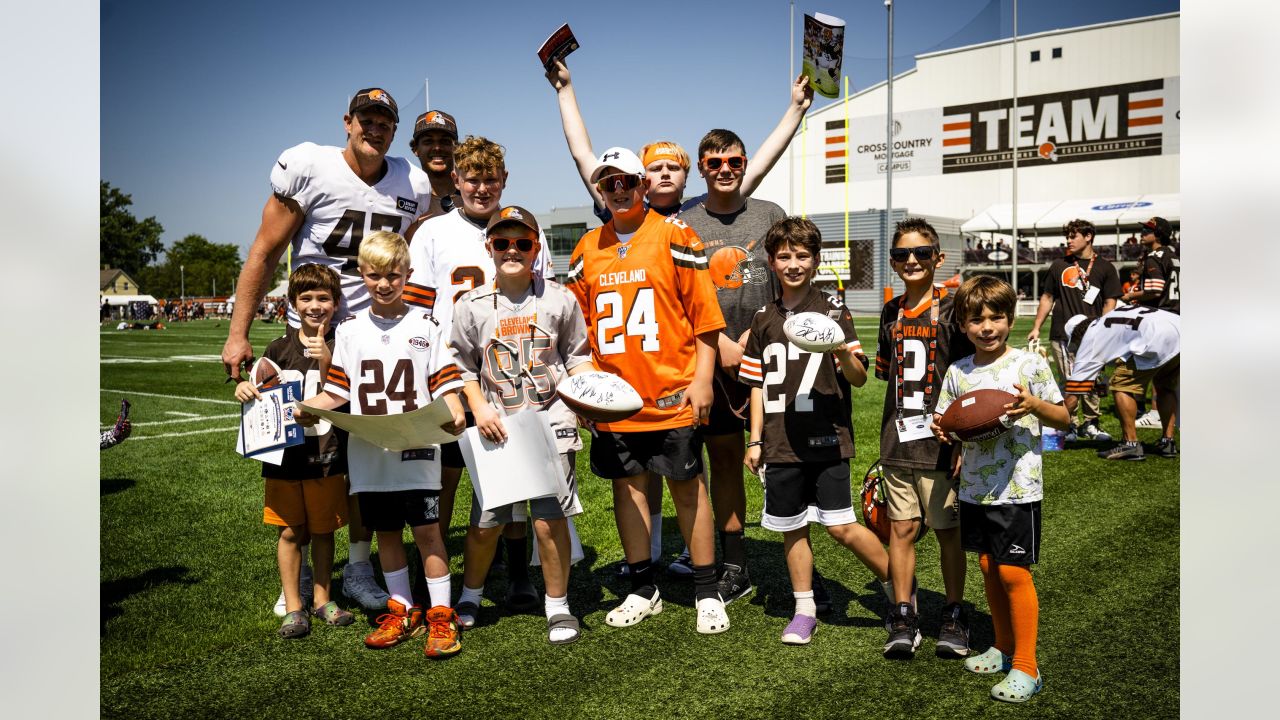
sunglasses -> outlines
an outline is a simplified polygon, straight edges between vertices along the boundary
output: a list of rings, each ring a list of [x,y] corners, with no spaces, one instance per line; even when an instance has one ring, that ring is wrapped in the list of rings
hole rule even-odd
[[[931,245],[926,245],[907,248],[897,247],[889,249],[890,259],[895,262],[905,262],[910,256],[914,255],[917,261],[924,261],[932,259],[935,253],[935,248]]]
[[[526,253],[531,251],[536,243],[536,239],[525,237],[513,240],[509,238],[494,236],[489,238],[491,244],[493,249],[499,252],[506,252],[514,241],[517,250]]]
[[[745,167],[746,161],[746,157],[739,155],[725,157],[707,157],[702,160],[703,166],[708,170],[713,171],[717,171],[721,168],[723,164],[727,163],[730,169],[736,171],[741,170]]]
[[[601,178],[596,184],[597,189],[602,193],[606,193],[620,191],[630,191],[640,185],[641,181],[640,176],[632,174],[613,174]]]

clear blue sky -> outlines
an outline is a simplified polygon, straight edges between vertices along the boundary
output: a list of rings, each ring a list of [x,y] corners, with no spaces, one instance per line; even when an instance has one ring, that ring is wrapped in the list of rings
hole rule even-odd
[[[752,152],[777,122],[789,98],[789,3],[783,0],[714,3],[692,1],[515,3],[353,2],[252,2],[192,3],[104,0],[101,6],[101,178],[131,194],[139,217],[154,215],[164,225],[166,246],[190,232],[248,248],[268,192],[269,169],[280,151],[302,141],[343,145],[342,119],[348,97],[361,87],[377,85],[390,90],[402,109],[393,155],[407,156],[413,118],[423,110],[423,79],[429,79],[431,105],[456,115],[462,134],[484,135],[507,147],[510,181],[503,200],[535,211],[589,202],[563,141],[555,99],[534,53],[560,23],[569,22],[582,47],[567,59],[596,152],[614,144],[635,148],[657,139],[673,139],[692,151],[705,130],[723,126],[739,132]],[[912,68],[916,54],[1010,36],[1013,0],[900,0],[895,10],[895,73]],[[844,67],[855,91],[885,79],[885,8],[880,0],[796,5],[798,54],[803,13],[821,11],[847,20]],[[1175,11],[1180,5],[1172,0],[1079,0],[1072,2],[1022,1],[1019,6],[1019,34]],[[690,195],[703,191],[696,173],[689,183]]]

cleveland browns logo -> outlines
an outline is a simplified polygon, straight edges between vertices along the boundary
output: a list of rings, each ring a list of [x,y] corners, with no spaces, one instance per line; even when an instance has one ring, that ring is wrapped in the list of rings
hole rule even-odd
[[[511,219],[522,220],[524,219],[518,208],[513,207],[509,207],[500,211],[500,217],[504,219]]]
[[[709,259],[709,268],[713,284],[719,289],[735,289],[747,284],[760,284],[766,282],[766,275],[761,264],[741,247],[733,246],[726,246],[717,250]]]
[[[447,125],[447,124],[443,117],[437,111],[430,111],[424,119],[424,123],[430,124]]]
[[[1086,280],[1084,274],[1078,266],[1073,263],[1065,268],[1061,275],[1061,283],[1063,287],[1075,288],[1084,291],[1086,286]]]
[[[377,102],[388,105],[391,103],[388,95],[380,89],[373,89],[368,92],[368,97],[370,101]]]

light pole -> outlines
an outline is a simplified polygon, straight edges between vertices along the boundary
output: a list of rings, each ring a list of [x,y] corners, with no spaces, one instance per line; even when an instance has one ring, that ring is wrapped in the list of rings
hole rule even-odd
[[[180,296],[182,301],[185,302],[185,266],[180,264]]]
[[[887,11],[887,76],[886,91],[887,99],[886,122],[886,205],[882,245],[883,273],[886,303],[890,298],[891,274],[889,259],[889,249],[891,234],[893,159],[893,104],[892,100],[893,80],[893,0],[883,0]]]

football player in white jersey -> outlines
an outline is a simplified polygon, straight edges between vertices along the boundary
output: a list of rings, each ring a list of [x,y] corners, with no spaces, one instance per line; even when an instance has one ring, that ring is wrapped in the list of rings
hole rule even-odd
[[[380,230],[401,232],[430,204],[431,190],[427,175],[401,158],[387,157],[398,124],[398,108],[392,96],[381,88],[367,88],[356,92],[343,119],[348,139],[344,148],[303,143],[283,151],[271,171],[272,194],[267,198],[259,228],[239,278],[235,304],[222,357],[228,377],[239,378],[241,369],[251,364],[254,354],[247,333],[276,266],[287,247],[292,247],[291,270],[307,262],[331,266],[340,272],[342,291],[336,318],[367,308],[370,300],[355,265],[363,235]],[[351,495],[349,532],[351,541],[350,560],[343,574],[343,592],[369,610],[384,608],[388,595],[375,584],[369,557],[371,536],[360,521],[358,506]],[[289,325],[299,327],[299,319],[290,307]]]
[[[403,234],[409,242],[422,223],[429,219],[452,211],[459,203],[459,196],[453,176],[455,147],[459,138],[456,121],[452,115],[442,110],[430,110],[418,116],[415,122],[412,139],[409,146],[430,179],[432,195],[430,207],[420,208],[421,213]]]
[[[449,213],[429,220],[421,225],[411,241],[412,278],[405,291],[406,303],[429,310],[448,333],[454,304],[466,292],[493,282],[494,263],[486,247],[486,227],[489,220],[501,207],[502,193],[508,176],[502,147],[486,138],[469,136],[455,151],[453,177],[461,195],[461,206]],[[510,577],[509,610],[527,611],[537,607],[537,596],[528,580],[524,561],[527,535],[524,523],[509,523],[504,530],[507,558],[517,558],[508,563]],[[452,513],[456,489],[464,464],[456,442],[442,447],[444,468],[441,501],[441,522],[446,534]],[[541,277],[551,277],[550,250],[543,234],[539,230],[538,241],[542,250],[534,260],[533,273]]]

